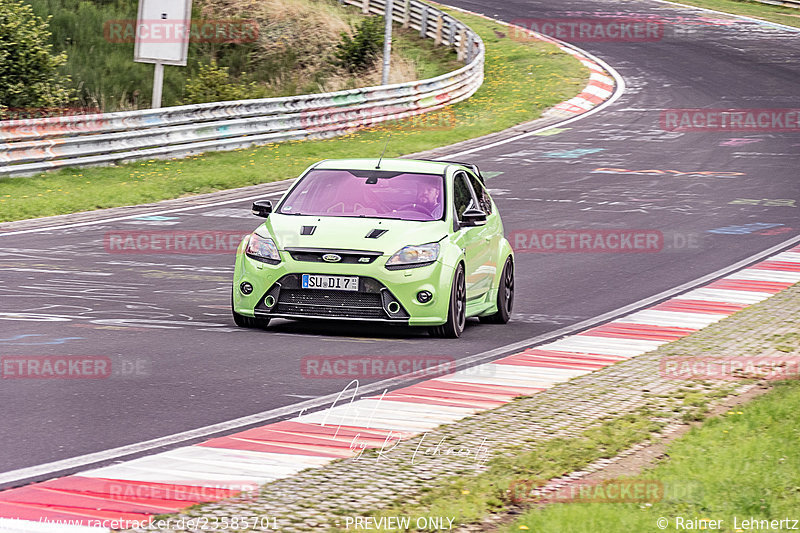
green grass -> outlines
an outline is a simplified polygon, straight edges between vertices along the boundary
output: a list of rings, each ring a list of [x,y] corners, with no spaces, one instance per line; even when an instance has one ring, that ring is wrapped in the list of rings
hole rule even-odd
[[[757,18],[786,25],[800,28],[800,9],[778,6],[751,1],[743,0],[674,0],[678,3],[689,5],[735,14]]]
[[[417,504],[396,505],[377,512],[373,516],[430,516],[455,517],[455,523],[462,524],[478,521],[490,512],[502,511],[512,503],[509,494],[509,489],[516,480],[540,480],[539,485],[546,480],[578,470],[599,459],[613,457],[634,444],[647,439],[652,433],[660,430],[662,424],[651,421],[639,412],[607,421],[595,428],[587,430],[579,438],[556,438],[532,447],[528,442],[488,462],[486,471],[478,475],[455,475],[449,479],[438,480],[421,495]]]
[[[722,520],[719,531],[734,532],[734,516],[740,524],[743,519],[800,519],[800,427],[797,423],[800,410],[800,381],[779,383],[775,390],[722,416],[712,418],[671,444],[667,450],[667,459],[636,479],[657,479],[664,484],[670,497],[654,504],[580,503],[556,504],[530,511],[503,531],[580,532],[624,532],[657,531],[656,522],[661,517],[668,518],[669,525],[666,531],[676,531],[676,517],[692,520]]]
[[[486,81],[478,93],[468,100],[421,119],[392,123],[346,136],[323,141],[292,142],[229,152],[212,153],[180,160],[138,162],[114,167],[70,169],[28,178],[0,178],[0,222],[149,202],[297,177],[308,165],[321,159],[372,156],[379,156],[386,138],[390,138],[386,157],[393,157],[430,149],[505,129],[519,123],[539,117],[542,111],[579,93],[588,79],[588,71],[576,59],[548,43],[520,42],[505,37],[504,27],[485,19],[458,13],[458,17],[481,34],[487,46]]]
[[[417,31],[410,28],[405,29],[395,23],[393,30],[392,50],[405,58],[412,60],[416,65],[418,79],[429,79],[458,69],[464,66],[457,58],[456,54],[452,48],[437,45],[430,39],[421,39]]]

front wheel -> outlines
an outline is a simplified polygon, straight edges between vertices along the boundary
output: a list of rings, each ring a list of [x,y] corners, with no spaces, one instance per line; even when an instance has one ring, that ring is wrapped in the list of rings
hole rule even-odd
[[[463,264],[458,264],[451,289],[450,302],[447,321],[444,325],[434,327],[430,329],[430,334],[437,337],[454,338],[459,338],[465,329],[466,317],[466,290],[465,273]]]
[[[487,316],[480,317],[480,322],[485,323],[504,324],[508,322],[513,308],[514,296],[514,265],[510,256],[506,261],[501,277],[498,289],[497,302],[498,311],[494,314]]]
[[[258,318],[245,316],[237,313],[233,307],[233,296],[232,294],[231,301],[232,314],[234,322],[238,327],[247,328],[266,328],[270,322],[270,318]]]
[[[267,318],[261,318],[249,317],[236,313],[234,310],[232,313],[235,324],[239,327],[246,328],[266,328],[271,320]]]

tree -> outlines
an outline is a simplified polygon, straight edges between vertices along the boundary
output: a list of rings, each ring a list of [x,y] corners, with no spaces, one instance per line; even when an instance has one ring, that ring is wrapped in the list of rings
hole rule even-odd
[[[27,107],[53,107],[64,104],[70,96],[68,76],[59,75],[58,68],[65,63],[67,58],[65,53],[53,55],[48,22],[36,16],[31,7],[19,0],[0,0],[0,107],[22,108]]]
[[[369,17],[354,28],[354,36],[352,37],[345,33],[341,33],[341,42],[337,44],[334,54],[337,60],[338,65],[353,73],[366,70],[373,66],[384,43],[384,26],[383,17]]]

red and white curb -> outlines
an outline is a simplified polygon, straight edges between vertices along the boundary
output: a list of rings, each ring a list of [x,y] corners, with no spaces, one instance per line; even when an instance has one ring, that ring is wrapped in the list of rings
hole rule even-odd
[[[488,16],[452,6],[445,6],[449,9],[480,17],[510,28],[518,35],[525,34],[536,40],[553,44],[562,51],[574,57],[590,70],[590,78],[588,84],[578,95],[547,110],[541,116],[550,117],[568,118],[583,114],[603,103],[610,100],[615,93],[620,94],[624,89],[624,82],[608,65],[586,52],[563,41],[504,21],[494,19]]]
[[[558,41],[537,33],[531,32],[538,40],[552,43],[564,52],[573,56],[590,70],[589,82],[580,94],[564,102],[558,104],[543,113],[543,116],[565,117],[565,118],[583,114],[610,99],[614,94],[616,82],[600,64],[580,51]]]
[[[305,469],[322,466],[334,460],[356,456],[362,448],[378,449],[474,414],[509,402],[516,396],[534,394],[581,375],[645,353],[704,328],[800,282],[800,245],[705,285],[610,322],[479,366],[391,391],[383,395],[344,402],[332,408],[177,449],[15,489],[0,492],[0,532],[99,532],[131,524],[148,523],[155,515],[176,513],[196,503],[220,501],[277,479],[289,477]]]

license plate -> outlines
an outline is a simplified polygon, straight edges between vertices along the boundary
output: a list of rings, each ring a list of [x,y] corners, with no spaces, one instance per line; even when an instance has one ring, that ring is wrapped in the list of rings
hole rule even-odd
[[[359,279],[357,276],[335,276],[302,274],[302,287],[305,289],[324,289],[333,290],[358,291]]]

